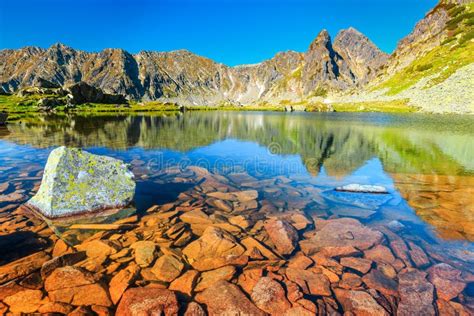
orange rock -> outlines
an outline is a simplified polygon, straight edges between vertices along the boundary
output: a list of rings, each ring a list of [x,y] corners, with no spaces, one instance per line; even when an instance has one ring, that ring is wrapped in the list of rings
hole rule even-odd
[[[40,269],[43,264],[51,258],[47,253],[42,251],[9,263],[0,267],[0,285],[14,279],[24,276],[28,275],[36,270]]]
[[[341,265],[355,270],[360,272],[364,274],[368,272],[371,269],[372,261],[367,259],[351,257],[342,257],[340,261]]]
[[[120,299],[125,291],[128,287],[135,279],[138,275],[140,270],[139,267],[133,264],[122,270],[117,273],[111,280],[109,284],[109,290],[111,299],[114,304],[117,304]]]
[[[211,226],[207,228],[199,239],[191,243],[183,249],[183,253],[187,258],[189,263],[198,271],[212,270],[229,264],[237,258],[243,255],[245,248],[241,246],[231,234],[219,228]]]
[[[147,315],[177,315],[179,308],[175,293],[166,289],[154,288],[131,288],[124,293],[116,311],[116,315],[124,316]]]
[[[15,313],[32,313],[36,312],[43,302],[42,303],[43,293],[39,290],[25,290],[14,294],[14,295],[6,297],[3,302],[9,306],[10,312]]]
[[[190,302],[188,305],[184,314],[184,316],[205,316],[207,315],[203,308],[198,303],[194,302]]]
[[[252,300],[258,308],[272,315],[279,315],[289,309],[291,305],[285,295],[285,291],[281,284],[274,280],[268,277],[261,277],[253,288],[251,295]]]
[[[461,271],[452,267],[448,264],[444,263],[440,263],[433,266],[428,269],[428,279],[435,287],[437,295],[444,300],[449,301],[459,295],[463,291],[466,286],[466,284],[461,276]]]
[[[391,251],[388,247],[381,245],[376,245],[376,246],[372,248],[365,251],[364,252],[364,258],[372,260],[378,262],[388,263],[390,264],[394,262],[395,261],[395,257],[393,255]]]
[[[176,279],[170,284],[169,289],[175,291],[191,296],[195,286],[197,280],[199,275],[199,272],[195,270],[190,270],[188,271],[187,271],[182,275]]]
[[[298,234],[295,228],[285,220],[280,220],[272,218],[265,222],[264,227],[274,245],[275,245],[277,252],[282,255],[289,255],[293,252],[296,247],[298,240]]]
[[[262,316],[266,313],[257,308],[241,291],[239,287],[226,281],[220,281],[196,296],[197,301],[206,305],[209,315],[249,315]]]
[[[286,275],[288,279],[298,284],[302,289],[304,293],[313,295],[328,296],[332,294],[331,292],[330,283],[327,277],[320,273],[316,273],[310,270],[304,270],[300,269],[288,268],[286,271]]]
[[[289,260],[288,267],[292,268],[305,269],[309,267],[313,264],[313,260],[310,258],[304,255],[301,254],[294,257]]]
[[[378,244],[383,240],[383,236],[381,232],[372,229],[363,225],[358,220],[347,218],[342,218],[338,219],[333,219],[325,221],[323,227],[316,231],[311,238],[300,242],[300,246],[307,255],[312,255],[318,251],[330,249],[332,254],[327,255],[334,256],[339,252],[337,248],[342,249],[346,247],[351,247],[363,250],[368,249]],[[346,249],[343,253],[348,256]]]
[[[379,270],[373,269],[371,272],[362,277],[363,282],[367,285],[367,287],[371,289],[375,289],[385,295],[398,296],[398,289],[397,291],[398,286],[397,282],[392,279],[387,277],[381,272]]]
[[[371,295],[366,292],[362,291],[335,289],[335,294],[338,300],[341,304],[345,312],[349,312],[357,316],[376,315],[380,315],[389,316],[388,312],[381,306],[377,302]]]
[[[238,279],[238,283],[241,288],[250,295],[253,289],[253,288],[258,281],[263,275],[263,269],[259,268],[255,268],[251,269],[246,269],[239,275]]]
[[[105,288],[100,284],[96,282],[95,278],[90,274],[82,270],[82,269],[70,266],[69,266],[59,268],[52,272],[45,282],[45,289],[48,293],[50,300],[54,302],[62,302],[78,306],[81,305],[91,305],[112,306],[109,295]]]
[[[86,251],[87,257],[94,258],[108,256],[117,253],[119,247],[114,242],[105,240],[92,240],[76,246],[76,249],[80,251]]]
[[[57,302],[48,302],[40,307],[38,310],[39,313],[44,314],[53,313],[68,314],[72,312],[73,308],[71,305],[63,303]]]
[[[134,253],[135,261],[140,267],[148,267],[152,263],[155,258],[155,252],[156,246],[154,242],[152,241],[137,241],[130,246],[130,248],[134,249]]]
[[[52,256],[55,257],[59,256],[66,253],[71,252],[72,250],[63,240],[59,239],[58,239],[55,244],[55,245],[53,249]]]
[[[156,276],[158,280],[166,282],[170,282],[177,278],[181,273],[184,267],[184,265],[181,260],[172,255],[165,254],[158,259],[155,264],[151,270]]]
[[[214,270],[203,272],[200,277],[199,281],[195,288],[195,291],[202,291],[210,287],[218,281],[223,280],[230,281],[233,277],[236,272],[235,267],[231,266],[225,266]]]
[[[424,315],[435,315],[435,310],[433,305],[434,293],[434,286],[426,280],[426,273],[418,270],[408,270],[398,275],[399,283],[398,289],[400,297],[400,301],[398,307],[397,314],[401,316]]]

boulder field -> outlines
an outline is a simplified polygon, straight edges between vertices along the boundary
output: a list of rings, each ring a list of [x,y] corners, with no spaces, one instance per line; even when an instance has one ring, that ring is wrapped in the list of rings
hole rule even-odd
[[[35,217],[25,207],[16,208],[0,217],[2,232],[1,239],[17,243],[17,250],[0,259],[0,314],[46,313],[81,315],[383,315],[468,315],[474,312],[472,290],[474,279],[470,266],[410,234],[409,229],[400,223],[382,222],[371,225],[364,222],[371,214],[355,212],[343,216],[333,213],[328,200],[316,195],[313,188],[286,185],[293,180],[280,176],[262,181],[242,172],[224,176],[193,166],[179,172],[172,168],[163,170],[160,176],[161,181],[194,184],[192,188],[183,192],[174,201],[151,206],[145,213],[117,220],[116,226],[97,224],[92,231],[71,228],[59,237],[39,218]],[[31,239],[22,239],[21,234],[35,234],[34,252],[21,252],[27,244],[31,250]],[[284,195],[284,205],[279,205],[270,198],[272,194]],[[68,245],[68,235],[74,235],[76,242]]]

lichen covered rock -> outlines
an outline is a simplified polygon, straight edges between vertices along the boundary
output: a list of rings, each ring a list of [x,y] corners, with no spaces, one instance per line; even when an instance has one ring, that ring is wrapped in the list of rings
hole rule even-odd
[[[135,185],[133,173],[128,168],[124,162],[110,157],[94,155],[76,148],[67,148],[63,146],[52,151],[47,161],[41,186],[38,192],[28,203],[48,218],[55,218],[126,206],[134,199]]]

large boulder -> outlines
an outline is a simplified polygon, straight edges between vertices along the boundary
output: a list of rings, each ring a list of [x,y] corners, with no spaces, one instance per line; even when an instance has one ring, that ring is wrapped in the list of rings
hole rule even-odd
[[[96,88],[84,82],[79,82],[66,87],[64,89],[68,92],[68,96],[72,104],[79,104],[91,102],[92,103],[120,104],[124,104],[128,102],[123,95],[116,95],[108,94],[104,93],[101,89]]]
[[[110,157],[94,155],[76,148],[67,148],[63,146],[52,151],[48,159],[39,192],[26,203],[48,218],[56,218],[128,206],[133,199],[135,191],[134,175],[128,168],[124,162]]]
[[[40,77],[36,77],[33,81],[31,85],[31,86],[41,88],[55,89],[60,88],[60,85]]]

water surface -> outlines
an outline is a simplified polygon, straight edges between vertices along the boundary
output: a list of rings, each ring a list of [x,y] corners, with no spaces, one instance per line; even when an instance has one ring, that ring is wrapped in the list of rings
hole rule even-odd
[[[136,204],[139,213],[153,205],[175,200],[182,193],[193,189],[193,185],[180,180],[179,172],[171,179],[162,177],[166,169],[186,170],[187,166],[199,166],[227,177],[237,174],[247,174],[259,180],[272,179],[286,179],[277,182],[288,194],[272,195],[263,188],[256,188],[261,193],[259,199],[270,199],[282,212],[295,208],[302,209],[308,214],[321,214],[328,217],[343,216],[354,217],[369,225],[402,224],[408,238],[430,245],[453,260],[469,266],[474,263],[474,153],[474,121],[473,117],[424,115],[360,114],[333,113],[329,114],[246,112],[198,112],[182,114],[135,116],[94,116],[64,115],[35,117],[0,128],[0,183],[11,183],[5,195],[16,191],[31,196],[37,188],[49,153],[54,148],[61,145],[80,147],[93,153],[113,156],[129,162],[138,180]],[[332,189],[337,186],[351,183],[382,185],[390,191],[390,199],[372,201],[361,195],[338,196]],[[13,208],[11,202],[0,202],[0,209],[7,211]],[[304,197],[294,193],[302,188],[312,193]],[[322,199],[326,203],[324,208],[317,202]]]

